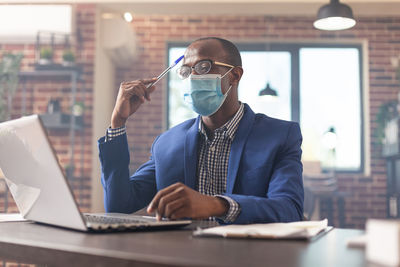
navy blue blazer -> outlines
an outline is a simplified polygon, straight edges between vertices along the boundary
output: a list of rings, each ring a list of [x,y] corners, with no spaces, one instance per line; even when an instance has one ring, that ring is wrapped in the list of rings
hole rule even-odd
[[[271,118],[262,114],[255,114],[246,103],[243,116],[232,144],[229,160],[226,194],[240,204],[241,211],[234,223],[255,223],[286,222],[302,220],[303,216],[303,200],[304,196],[302,180],[301,146],[302,138],[298,123],[285,121]],[[98,142],[102,173],[102,182],[105,196],[104,201],[106,212],[132,213],[148,205],[157,191],[175,183],[180,182],[194,189],[196,185],[196,174],[198,158],[199,131],[198,125],[200,120],[200,116],[195,119],[190,119],[174,127],[157,137],[152,146],[150,160],[144,164],[129,178],[129,166],[130,159],[127,138],[125,134],[105,143],[104,136]]]

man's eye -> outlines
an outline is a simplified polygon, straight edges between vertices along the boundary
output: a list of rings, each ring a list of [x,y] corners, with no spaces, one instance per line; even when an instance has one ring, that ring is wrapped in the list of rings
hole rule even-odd
[[[191,72],[191,68],[187,66],[182,66],[179,70],[178,68],[178,73],[181,77],[185,77],[189,76]]]
[[[199,63],[196,67],[198,68],[196,68],[198,73],[205,73],[209,71],[210,67],[210,66],[209,62],[203,62]]]

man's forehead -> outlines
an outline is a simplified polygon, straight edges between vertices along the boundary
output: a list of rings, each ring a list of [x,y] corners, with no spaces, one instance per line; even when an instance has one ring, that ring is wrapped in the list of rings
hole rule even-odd
[[[186,48],[183,64],[186,64],[193,63],[202,59],[221,60],[222,48],[219,42],[215,40],[204,40],[206,41],[201,41],[195,42],[188,46],[187,50]]]

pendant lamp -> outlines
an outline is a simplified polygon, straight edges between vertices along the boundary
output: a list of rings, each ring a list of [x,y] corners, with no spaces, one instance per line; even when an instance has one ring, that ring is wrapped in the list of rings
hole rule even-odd
[[[321,7],[318,12],[317,19],[313,24],[315,28],[322,30],[332,31],[339,30],[343,30],[348,29],[353,27],[356,23],[355,18],[354,20],[352,9],[347,5],[340,3],[339,0],[330,0],[330,3]]]
[[[266,88],[262,89],[259,93],[259,96],[271,96],[276,97],[277,95],[277,91],[271,88],[269,84],[270,83],[267,83]]]

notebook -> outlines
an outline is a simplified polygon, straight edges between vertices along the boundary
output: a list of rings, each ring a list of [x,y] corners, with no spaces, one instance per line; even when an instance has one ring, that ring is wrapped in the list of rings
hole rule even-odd
[[[197,229],[194,233],[195,236],[215,236],[231,238],[247,238],[270,239],[298,239],[311,240],[320,235],[328,232],[334,228],[328,225],[328,220],[325,219],[320,221],[303,221],[287,223],[272,223],[258,224],[236,225],[219,226],[206,229]]]
[[[109,213],[84,214],[79,211],[72,192],[51,146],[42,123],[38,115],[32,115],[18,119],[0,123],[0,167],[4,175],[10,191],[23,218],[36,222],[83,231],[113,231],[168,228],[184,226],[190,224],[191,220],[178,220],[174,221],[166,220],[157,221],[154,217],[127,214]]]

